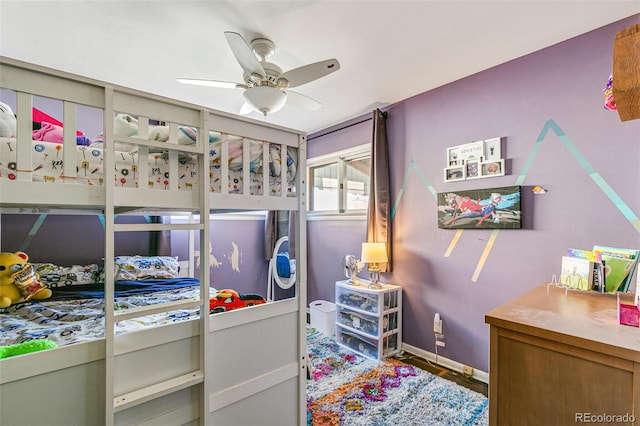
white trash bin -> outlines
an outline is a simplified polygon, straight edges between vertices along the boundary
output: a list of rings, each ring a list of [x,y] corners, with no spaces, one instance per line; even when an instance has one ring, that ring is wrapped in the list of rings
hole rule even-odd
[[[311,326],[315,328],[320,332],[331,337],[335,336],[336,306],[333,302],[322,300],[310,302],[310,320]]]

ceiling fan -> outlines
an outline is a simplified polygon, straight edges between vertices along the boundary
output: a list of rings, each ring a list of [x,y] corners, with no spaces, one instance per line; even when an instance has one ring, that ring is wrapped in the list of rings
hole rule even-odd
[[[300,86],[323,77],[339,69],[340,65],[337,59],[330,59],[299,67],[285,72],[279,67],[265,59],[275,54],[275,43],[265,38],[259,38],[252,40],[250,44],[238,33],[228,31],[224,34],[233,53],[243,70],[243,77],[244,83],[237,83],[213,80],[185,78],[176,79],[181,83],[213,87],[245,89],[243,94],[245,102],[239,113],[247,114],[253,111],[261,112],[264,116],[275,113],[283,107],[286,103],[306,109],[313,110],[318,110],[322,106],[317,100],[287,89]]]

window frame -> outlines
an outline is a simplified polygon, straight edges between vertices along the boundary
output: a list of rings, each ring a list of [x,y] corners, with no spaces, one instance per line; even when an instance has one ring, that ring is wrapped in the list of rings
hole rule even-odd
[[[306,166],[307,180],[307,209],[306,214],[308,219],[348,219],[359,220],[366,219],[367,209],[356,209],[346,210],[347,198],[347,182],[346,165],[350,161],[367,158],[371,158],[371,143],[365,143],[354,147],[311,158],[307,160]],[[313,211],[314,182],[312,174],[312,169],[330,165],[337,164],[338,172],[338,210],[327,210]]]

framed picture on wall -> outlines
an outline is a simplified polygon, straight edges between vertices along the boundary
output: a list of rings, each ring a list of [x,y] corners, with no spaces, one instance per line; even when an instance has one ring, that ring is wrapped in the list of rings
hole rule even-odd
[[[481,177],[501,176],[505,176],[504,163],[504,158],[499,160],[491,161],[484,161],[480,163],[480,168],[479,172]]]
[[[466,169],[466,177],[467,179],[471,179],[480,177],[480,161],[478,160],[468,160],[465,165]]]
[[[461,147],[458,146],[454,147],[447,148],[447,163],[449,167],[454,166],[458,166],[462,165],[462,159],[460,155],[460,148]]]
[[[480,160],[483,156],[484,152],[484,141],[476,141],[470,143],[458,146],[459,150],[459,156],[465,163],[469,161],[476,160],[476,161]]]
[[[438,227],[445,229],[517,229],[522,228],[521,211],[521,186],[502,187],[438,193],[437,197],[438,219]]]
[[[501,138],[496,138],[488,139],[484,140],[484,161],[496,161],[502,159],[501,150]]]
[[[466,178],[465,167],[464,165],[459,165],[461,166],[448,167],[444,169],[444,181],[449,182],[463,180]]]
[[[495,177],[506,175],[505,165],[505,161],[502,157],[502,137],[496,137],[488,139],[475,141],[470,143],[449,147],[447,149],[447,164],[444,170],[444,178],[445,182],[461,180]]]

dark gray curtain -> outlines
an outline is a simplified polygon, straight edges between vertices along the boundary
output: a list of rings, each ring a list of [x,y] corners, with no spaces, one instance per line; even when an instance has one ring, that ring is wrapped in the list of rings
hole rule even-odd
[[[392,272],[392,230],[390,220],[391,203],[390,196],[390,180],[388,146],[386,127],[387,113],[376,109],[373,113],[373,133],[371,155],[371,169],[369,199],[367,219],[367,242],[386,242],[388,263],[379,265],[381,272]]]
[[[289,236],[288,247],[289,259],[296,259],[295,248],[295,241],[296,211],[268,211],[265,221],[265,259],[270,260],[272,256],[275,245],[278,239],[284,236]]]

